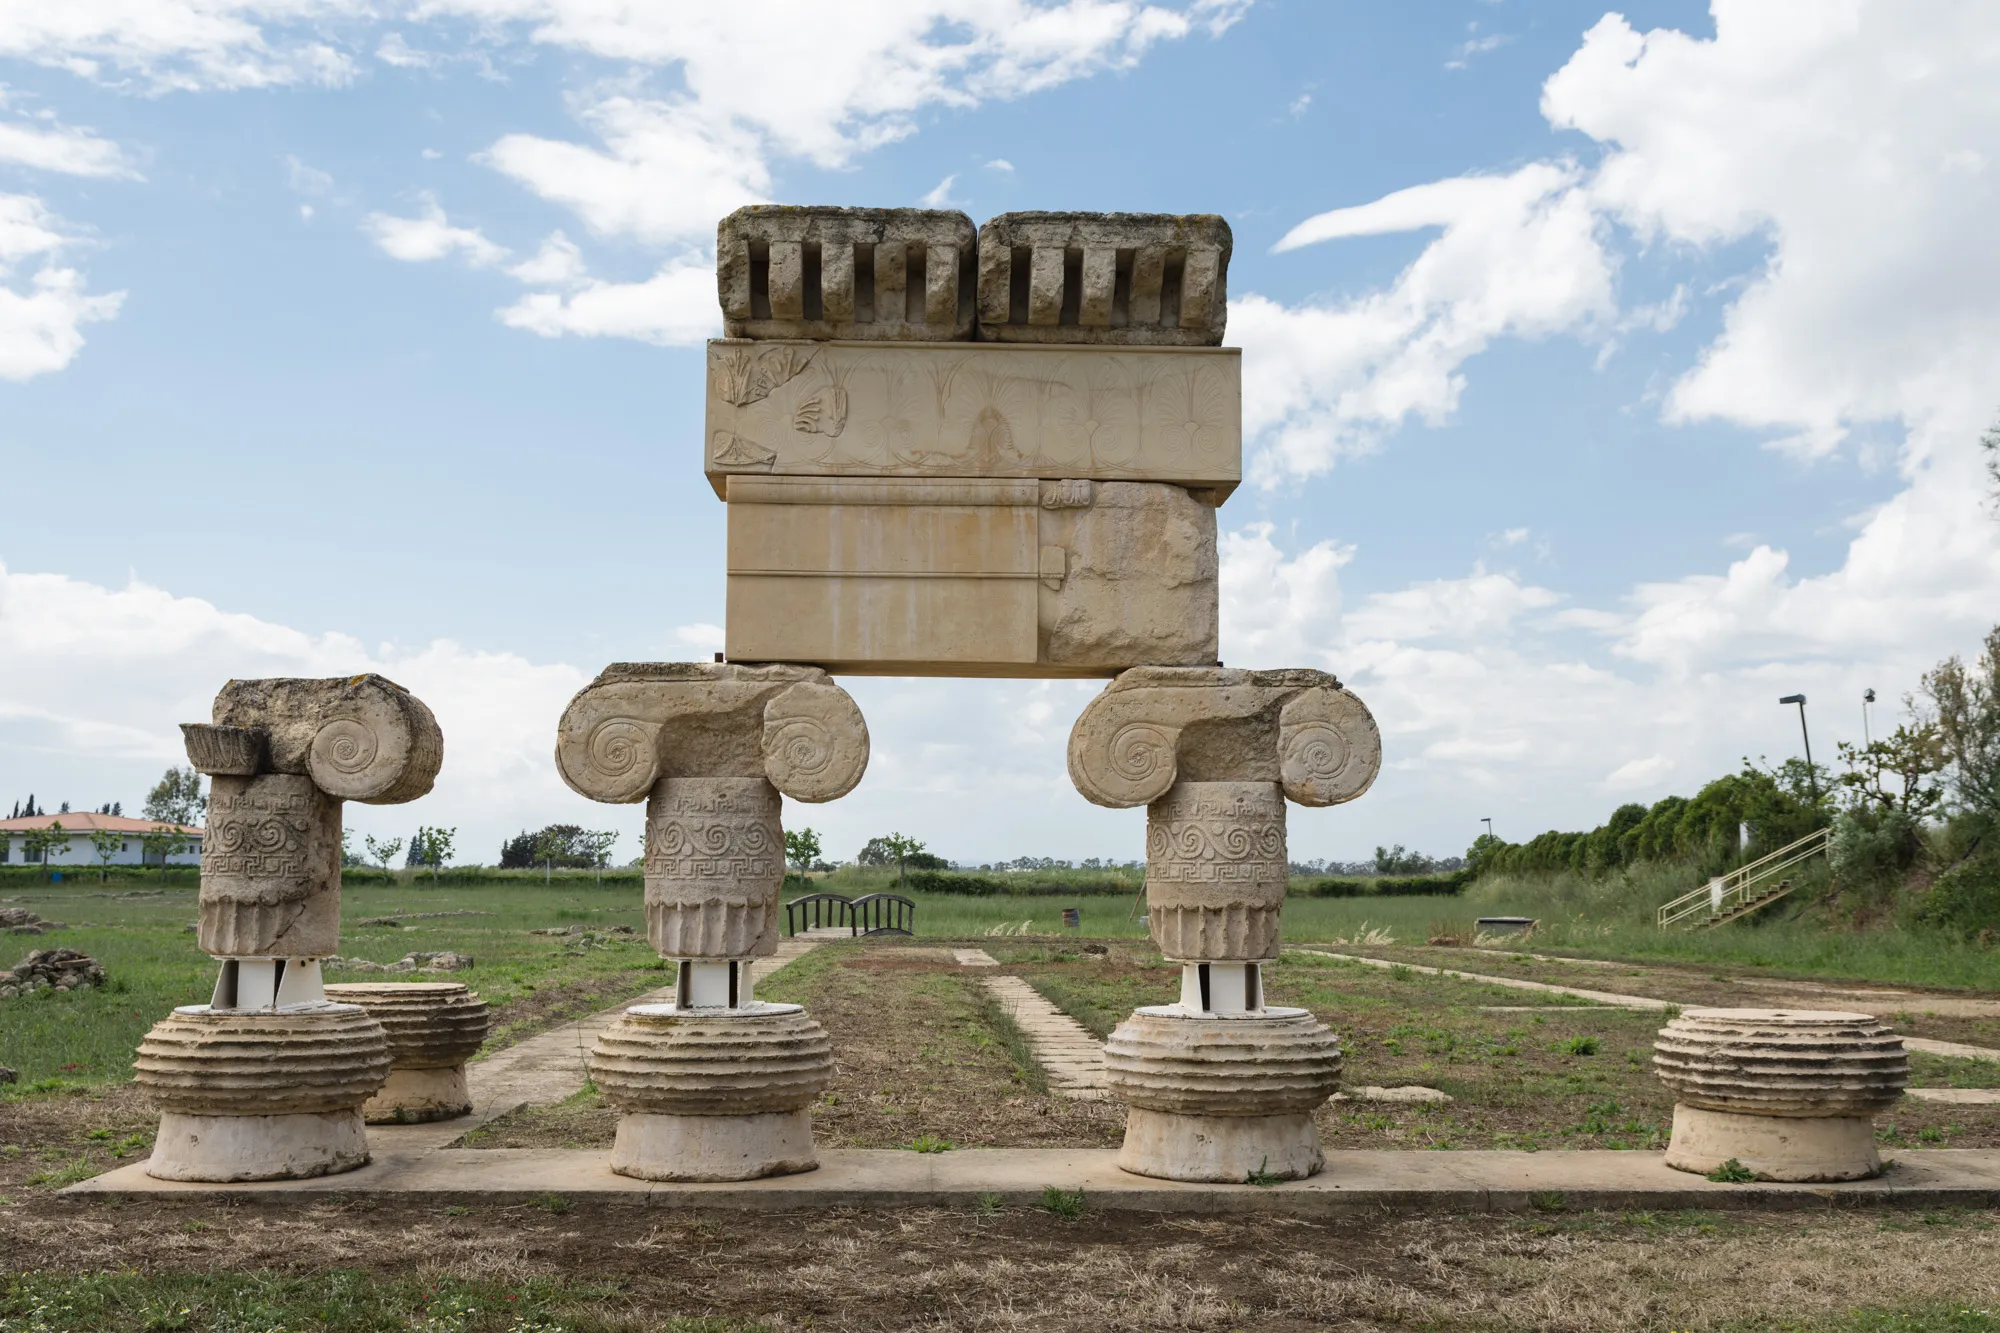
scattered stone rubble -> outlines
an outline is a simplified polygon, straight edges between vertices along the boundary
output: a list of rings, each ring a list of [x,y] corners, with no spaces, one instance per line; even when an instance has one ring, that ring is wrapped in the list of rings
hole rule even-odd
[[[464,970],[475,966],[474,956],[449,950],[432,952],[411,952],[396,962],[387,964],[356,958],[352,959],[335,956],[326,959],[324,965],[327,970],[340,970],[365,973],[442,973]]]
[[[64,928],[63,923],[43,919],[33,911],[23,908],[0,908],[0,928],[17,935],[39,935]]]
[[[66,947],[31,952],[10,971],[0,972],[0,999],[13,998],[39,990],[67,991],[87,987],[104,986],[106,978],[102,964],[85,954]]]

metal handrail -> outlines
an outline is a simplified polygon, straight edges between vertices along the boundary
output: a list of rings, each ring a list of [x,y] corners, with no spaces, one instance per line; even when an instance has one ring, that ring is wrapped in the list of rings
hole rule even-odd
[[[1825,851],[1832,830],[1821,828],[1807,835],[1660,907],[1658,911],[1658,926],[1663,928],[1697,915],[1720,916],[1749,902],[1751,887]]]

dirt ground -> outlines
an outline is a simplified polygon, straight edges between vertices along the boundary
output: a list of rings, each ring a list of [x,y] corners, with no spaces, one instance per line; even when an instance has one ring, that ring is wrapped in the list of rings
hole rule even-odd
[[[717,1214],[568,1201],[554,1195],[527,1205],[446,1208],[357,1200],[297,1204],[93,1203],[0,1207],[1,1271],[15,1276],[0,1304],[0,1321],[41,1302],[44,1328],[591,1330],[1093,1330],[1509,1330],[1948,1330],[1990,1328],[2000,1301],[2000,1231],[1995,1214],[1817,1213],[1379,1217],[1330,1222],[1173,1218],[1085,1210],[1069,1219],[1041,1210]]]

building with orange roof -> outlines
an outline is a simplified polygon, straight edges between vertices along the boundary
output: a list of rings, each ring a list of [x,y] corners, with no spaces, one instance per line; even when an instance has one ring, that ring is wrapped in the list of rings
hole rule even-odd
[[[60,825],[68,840],[67,847],[54,849],[45,859],[51,870],[85,869],[102,865],[199,865],[203,830],[199,827],[90,812],[70,812],[0,820],[0,864],[42,864],[45,857],[27,845],[25,835]],[[147,849],[146,839],[160,829],[177,833],[184,839],[180,849],[166,855]],[[107,861],[101,858],[92,834],[109,833],[122,835],[117,848]]]

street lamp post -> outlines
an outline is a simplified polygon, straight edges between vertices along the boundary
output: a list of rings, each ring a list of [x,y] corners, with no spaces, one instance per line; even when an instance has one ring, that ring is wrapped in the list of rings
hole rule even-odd
[[[1876,691],[1870,687],[1865,689],[1862,697],[1864,724],[1864,738],[1865,744],[1872,745],[1872,736],[1870,727],[1869,706],[1876,701]]]
[[[1809,732],[1806,721],[1805,711],[1807,699],[1803,693],[1782,696],[1779,702],[1783,705],[1795,704],[1798,706],[1805,749],[1805,756],[1808,767],[1808,778],[1815,808],[1819,805],[1819,794],[1817,790],[1816,773],[1811,756]]]
[[[1482,821],[1486,826],[1487,836],[1490,838],[1494,836],[1491,817],[1482,817]]]

